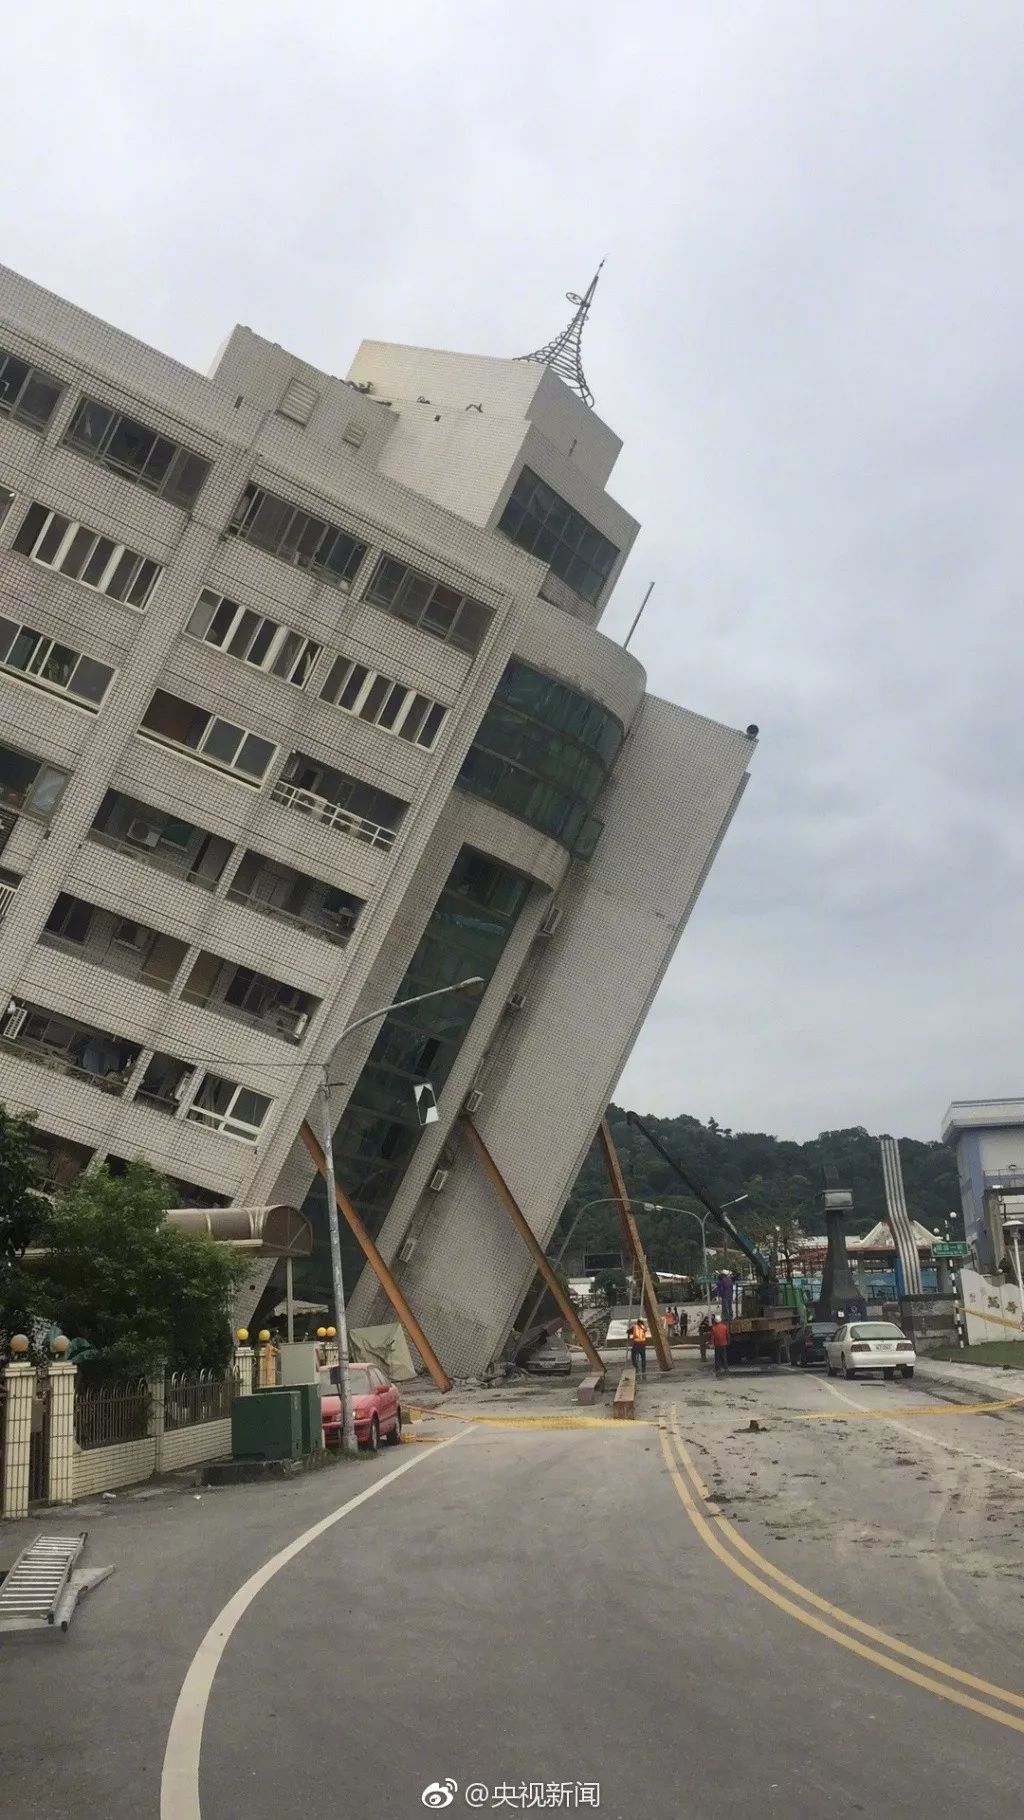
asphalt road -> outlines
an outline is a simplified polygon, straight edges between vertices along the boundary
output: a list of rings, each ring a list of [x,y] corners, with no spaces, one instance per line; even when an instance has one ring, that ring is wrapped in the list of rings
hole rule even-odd
[[[415,1815],[427,1783],[457,1781],[453,1812],[464,1811],[467,1784],[514,1790],[501,1808],[522,1807],[522,1786],[598,1783],[604,1815],[775,1816],[804,1820],[883,1810],[900,1817],[970,1811],[977,1820],[1013,1813],[1024,1768],[1024,1601],[1019,1512],[1024,1492],[1024,1410],[970,1412],[922,1385],[828,1384],[818,1374],[784,1373],[714,1382],[691,1358],[667,1381],[649,1381],[641,1411],[652,1425],[544,1426],[556,1410],[573,1414],[564,1387],[462,1405],[495,1424],[440,1419],[417,1430],[458,1437],[451,1446],[419,1446],[281,1488],[120,1500],[91,1522],[90,1559],[115,1559],[118,1573],[83,1608],[70,1634],[0,1643],[0,1741],[5,1809],[24,1819],[158,1814],[161,1768],[176,1703],[163,1820],[194,1820],[187,1759],[201,1745],[198,1789],[202,1819]],[[281,1549],[364,1491],[370,1494],[217,1618],[238,1588]],[[15,1539],[0,1531],[0,1565]]]

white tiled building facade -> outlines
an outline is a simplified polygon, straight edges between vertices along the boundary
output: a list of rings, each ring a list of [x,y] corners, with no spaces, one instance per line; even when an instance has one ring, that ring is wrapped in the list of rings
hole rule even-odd
[[[5,270],[0,301],[0,1098],[36,1113],[56,1182],[92,1159],[146,1157],[178,1183],[180,1200],[305,1203],[323,1237],[324,1191],[296,1134],[314,1102],[317,1064],[332,1056],[338,1172],[449,1371],[476,1371],[501,1347],[531,1274],[522,1245],[454,1127],[468,1094],[479,1129],[541,1240],[546,1242],[739,798],[751,749],[748,737],[645,694],[641,665],[596,629],[638,526],[605,490],[620,442],[547,366],[366,342],[342,381],[237,327],[206,379]],[[473,973],[486,989],[337,1041],[363,1011]],[[375,1278],[346,1250],[354,1320],[388,1318]],[[423,1079],[437,1087],[441,1121],[420,1132],[412,1088]],[[322,1300],[330,1277],[322,1245],[304,1275],[306,1293]]]

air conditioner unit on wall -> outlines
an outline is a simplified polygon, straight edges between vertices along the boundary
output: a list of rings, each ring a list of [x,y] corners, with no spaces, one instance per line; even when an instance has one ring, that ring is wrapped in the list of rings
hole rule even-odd
[[[539,938],[550,938],[555,934],[561,922],[564,913],[561,907],[553,904],[548,910],[539,926],[538,933]]]
[[[525,1008],[527,1002],[525,993],[518,991],[510,993],[506,1002],[507,1009],[514,1012],[518,1012]]]
[[[16,1039],[28,1018],[28,1008],[20,1005],[13,998],[8,1005],[0,1035],[11,1040]]]
[[[404,1264],[410,1261],[415,1251],[417,1243],[416,1237],[409,1237],[405,1239],[398,1252],[398,1261]]]
[[[433,1174],[428,1184],[428,1190],[432,1193],[440,1193],[444,1188],[449,1177],[449,1170],[442,1168],[438,1168]]]
[[[473,1115],[479,1108],[483,1099],[483,1093],[482,1089],[474,1089],[467,1095],[463,1109],[466,1114]]]
[[[134,819],[127,827],[125,838],[137,844],[152,848],[158,844],[160,837],[160,830],[142,819]]]

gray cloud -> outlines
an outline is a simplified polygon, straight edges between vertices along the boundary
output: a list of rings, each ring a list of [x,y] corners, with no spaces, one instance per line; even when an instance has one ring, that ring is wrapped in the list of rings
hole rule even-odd
[[[340,371],[362,334],[503,353],[534,346],[561,324],[564,292],[609,256],[585,352],[600,410],[626,439],[615,490],[646,526],[605,627],[621,636],[648,577],[658,583],[636,646],[658,691],[735,724],[763,727],[749,791],[619,1091],[636,1105],[798,1135],[849,1122],[931,1136],[949,1097],[1012,1091],[1018,1082],[1015,979],[1021,920],[1021,512],[1022,294],[1020,13],[1017,5],[824,0],[670,4],[474,4],[182,4],[151,12],[114,0],[95,10],[44,0],[7,24],[6,140],[21,156],[0,208],[7,262],[201,368],[236,318]]]

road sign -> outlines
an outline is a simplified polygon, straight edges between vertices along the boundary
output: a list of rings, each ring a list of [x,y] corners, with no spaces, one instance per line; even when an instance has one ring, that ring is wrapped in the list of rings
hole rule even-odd
[[[970,1247],[967,1241],[937,1241],[932,1244],[932,1256],[936,1259],[964,1258],[970,1256]]]
[[[422,1127],[438,1121],[439,1117],[434,1089],[429,1081],[414,1086],[414,1096],[419,1122]]]

